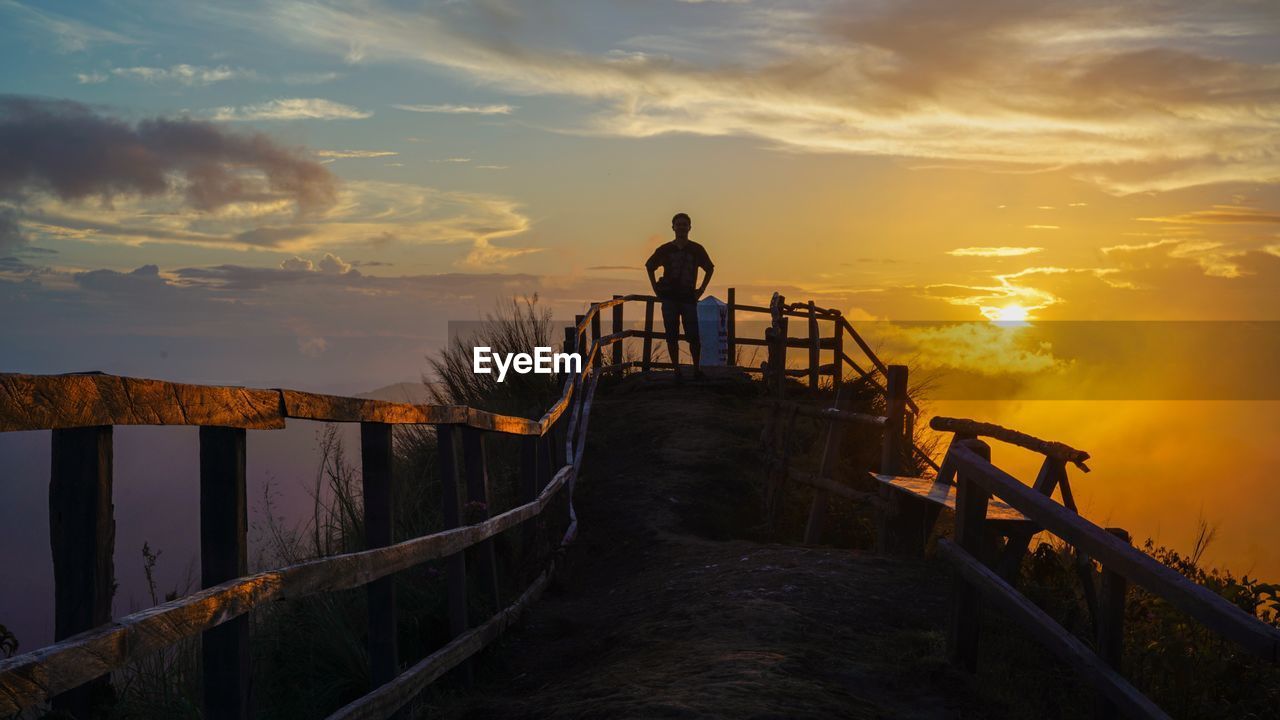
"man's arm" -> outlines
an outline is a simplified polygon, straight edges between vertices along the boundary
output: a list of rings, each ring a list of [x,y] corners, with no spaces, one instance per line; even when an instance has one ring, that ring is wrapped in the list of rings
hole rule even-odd
[[[704,277],[702,282],[696,293],[695,298],[700,298],[705,292],[710,283],[714,270],[714,266],[704,248],[701,254],[702,255],[700,265],[704,272]]]
[[[645,264],[645,268],[648,274],[648,278],[655,295],[658,294],[657,280],[655,274],[657,269],[661,264],[658,251],[655,250]]]

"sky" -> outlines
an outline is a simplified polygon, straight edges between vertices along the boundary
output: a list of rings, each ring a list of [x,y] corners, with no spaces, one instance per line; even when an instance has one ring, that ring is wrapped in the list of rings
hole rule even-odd
[[[477,320],[509,296],[535,293],[562,318],[612,294],[646,291],[642,262],[669,234],[670,215],[687,211],[717,267],[709,293],[764,304],[775,290],[845,312],[895,355],[1045,389],[1026,403],[984,406],[987,417],[1083,446],[1081,434],[1107,448],[1121,430],[1142,427],[1213,439],[1188,465],[1167,446],[1112,465],[1174,478],[1185,491],[1207,467],[1231,467],[1237,476],[1277,458],[1274,382],[1251,403],[1238,383],[1212,407],[1137,403],[1220,399],[1185,389],[1212,374],[1238,379],[1266,372],[1267,362],[1221,365],[1274,345],[1214,345],[1186,322],[1280,321],[1280,5],[1264,1],[1059,2],[910,0],[899,2],[601,0],[582,2],[41,2],[0,2],[0,371],[38,373],[92,370],[181,381],[354,393],[418,378],[454,320]],[[1150,323],[1183,339],[1173,346],[1134,342],[1105,324],[1120,367],[1159,386],[1146,395],[1090,386],[1066,335],[1009,334],[990,319],[1061,329],[1121,321]],[[1220,506],[1206,490],[1183,502],[1263,530],[1254,474]],[[1243,533],[1228,556],[1280,571],[1274,540]],[[904,333],[877,321],[967,321],[961,326]],[[1083,382],[1095,404],[1044,406]],[[1107,514],[1139,511],[1131,501],[1099,495]]]

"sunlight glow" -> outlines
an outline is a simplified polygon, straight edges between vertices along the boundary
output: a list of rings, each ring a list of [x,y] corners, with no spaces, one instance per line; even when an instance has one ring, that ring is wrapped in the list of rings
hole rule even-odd
[[[1016,303],[1002,307],[985,307],[981,308],[983,315],[993,322],[999,323],[1020,324],[1025,324],[1030,318],[1030,309],[1022,305]]]

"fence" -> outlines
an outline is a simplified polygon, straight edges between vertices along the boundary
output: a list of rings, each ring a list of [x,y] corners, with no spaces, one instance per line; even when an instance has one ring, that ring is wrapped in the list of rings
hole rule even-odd
[[[439,676],[488,645],[546,587],[554,562],[512,603],[473,628],[467,614],[465,549],[474,548],[481,590],[498,597],[492,537],[545,513],[558,493],[568,494],[568,528],[561,542],[571,542],[577,530],[571,492],[579,474],[591,401],[607,349],[611,368],[671,366],[653,361],[652,345],[655,296],[627,295],[596,303],[565,330],[565,352],[585,350],[582,372],[565,378],[560,399],[538,420],[494,414],[463,406],[413,405],[285,390],[193,385],[91,373],[56,376],[0,374],[0,431],[51,430],[50,527],[55,583],[55,644],[0,661],[0,715],[13,714],[48,701],[73,716],[88,717],[92,685],[132,661],[198,634],[202,635],[204,715],[209,718],[244,718],[249,714],[249,612],[265,603],[364,586],[367,594],[371,692],[331,715],[336,718],[388,717]],[[288,419],[360,424],[366,549],[251,575],[247,574],[246,430],[283,429]],[[112,499],[113,427],[117,425],[199,426],[201,591],[112,621],[114,525]],[[392,544],[391,470],[394,427],[405,423],[435,426],[444,513],[443,531]],[[452,641],[416,664],[400,671],[392,574],[441,557],[446,560],[447,608]],[[463,525],[457,479],[464,474],[466,501],[488,507],[489,488],[484,438],[487,433],[520,436],[519,507]],[[808,304],[810,367],[805,372],[817,387],[819,349],[833,349],[834,365],[854,362],[841,350],[841,328],[847,328],[878,369],[884,367],[838,313]],[[738,344],[765,344],[763,339],[736,337],[737,312],[800,313],[796,308],[737,305],[729,289],[728,346],[731,362]],[[624,305],[644,304],[644,330],[624,330]],[[641,361],[623,361],[623,342],[630,337],[642,340]],[[818,338],[818,321],[836,323],[836,341]],[[602,335],[602,315],[610,311],[613,332]]]
[[[906,367],[889,366],[890,398],[887,417],[848,412],[848,387],[838,392],[833,407],[822,408],[796,403],[777,403],[764,437],[771,470],[766,486],[766,509],[777,513],[777,495],[786,479],[808,485],[815,490],[805,534],[805,542],[818,542],[827,501],[833,496],[878,507],[881,551],[920,554],[942,506],[955,508],[954,539],[938,538],[936,551],[957,570],[947,648],[954,663],[969,671],[976,670],[983,598],[1004,611],[1098,690],[1098,717],[1168,718],[1164,711],[1134,687],[1121,675],[1127,585],[1134,582],[1248,651],[1272,663],[1280,662],[1280,631],[1131,546],[1128,533],[1118,528],[1104,529],[1079,515],[1067,472],[1068,463],[1087,473],[1089,454],[1059,442],[1047,441],[996,425],[965,419],[933,417],[930,427],[954,435],[934,479],[896,477],[902,468],[904,438],[895,417],[902,412]],[[1034,534],[1046,530],[1075,547],[1077,572],[1095,632],[1092,647],[1074,636],[1018,591],[1015,585],[1021,563]],[[851,424],[882,428],[880,472],[870,476],[881,484],[879,494],[856,489],[841,481],[837,471],[842,439]],[[797,415],[815,417],[828,422],[817,474],[792,470],[786,438]],[[990,463],[990,447],[978,437],[995,438],[1045,456],[1035,480],[1029,487]],[[1063,502],[1052,499],[1056,489]]]

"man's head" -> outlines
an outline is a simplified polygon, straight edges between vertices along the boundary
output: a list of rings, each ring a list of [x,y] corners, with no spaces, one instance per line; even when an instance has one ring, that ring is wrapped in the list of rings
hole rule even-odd
[[[683,240],[687,239],[692,226],[691,219],[688,214],[681,212],[673,216],[672,221],[672,228],[676,235],[677,239]]]

